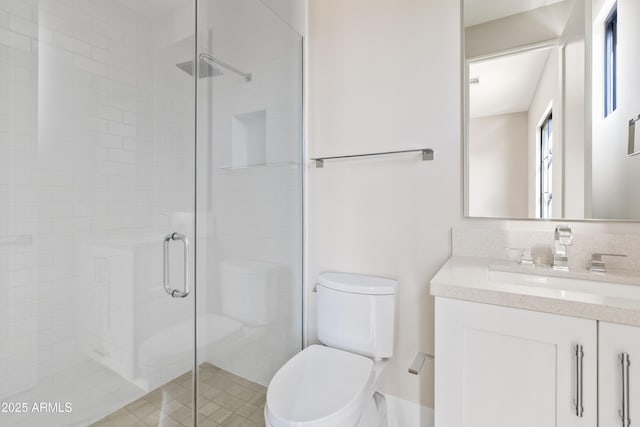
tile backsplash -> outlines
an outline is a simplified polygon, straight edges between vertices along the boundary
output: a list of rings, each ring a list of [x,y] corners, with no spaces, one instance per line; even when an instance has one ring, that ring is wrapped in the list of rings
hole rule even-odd
[[[550,265],[553,259],[554,231],[556,226],[550,223],[549,230],[519,230],[472,227],[458,227],[453,229],[452,236],[452,255],[457,256],[467,256],[497,259],[510,259],[515,261],[519,255],[516,251],[510,251],[505,248],[531,248],[535,263]],[[605,261],[609,270],[623,270],[640,272],[640,235],[616,233],[573,231],[573,245],[568,248],[569,264],[570,268],[574,270],[586,269],[588,263],[593,253],[603,253],[626,254],[626,258],[609,257]]]

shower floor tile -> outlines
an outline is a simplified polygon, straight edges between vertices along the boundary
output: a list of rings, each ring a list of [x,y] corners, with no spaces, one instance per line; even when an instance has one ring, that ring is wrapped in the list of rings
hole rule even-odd
[[[200,365],[199,376],[199,384],[200,390],[198,427],[261,427],[265,426],[263,417],[266,394],[266,387],[254,383],[207,363]],[[180,427],[191,426],[192,411],[191,386],[191,371],[180,376],[93,424],[96,427]]]

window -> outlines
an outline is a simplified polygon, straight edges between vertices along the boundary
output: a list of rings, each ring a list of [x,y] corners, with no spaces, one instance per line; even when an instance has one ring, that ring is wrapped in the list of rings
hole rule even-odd
[[[540,181],[539,190],[540,188],[539,199],[539,218],[552,218],[552,161],[553,143],[552,136],[553,132],[552,125],[553,121],[551,111],[549,114],[544,120],[540,128],[540,139],[539,144],[540,156],[539,175]]]
[[[604,73],[604,116],[606,117],[616,109],[617,103],[617,5],[616,3],[605,21],[605,41],[604,64],[605,68]]]

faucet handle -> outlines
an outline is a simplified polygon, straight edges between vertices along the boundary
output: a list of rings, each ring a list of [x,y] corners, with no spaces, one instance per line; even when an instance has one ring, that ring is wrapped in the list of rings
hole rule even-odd
[[[592,272],[607,272],[606,267],[604,262],[602,259],[603,256],[614,257],[627,257],[627,255],[623,254],[596,253],[592,253],[592,258],[589,262],[587,269]]]
[[[521,252],[519,263],[523,265],[527,265],[532,266],[534,265],[534,262],[532,254],[532,249],[530,248],[519,248],[505,247],[505,250],[510,251],[517,251]]]

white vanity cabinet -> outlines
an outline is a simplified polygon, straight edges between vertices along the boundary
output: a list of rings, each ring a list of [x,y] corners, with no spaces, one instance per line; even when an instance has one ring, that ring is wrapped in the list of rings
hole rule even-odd
[[[435,406],[435,427],[596,427],[598,422],[597,381],[598,332],[596,321],[467,301],[438,297],[436,301],[435,347],[436,351]],[[607,421],[606,426],[622,425]],[[640,353],[637,362],[640,368]]]
[[[599,322],[599,414],[599,426],[624,427],[640,424],[640,327],[629,326],[605,322]]]

